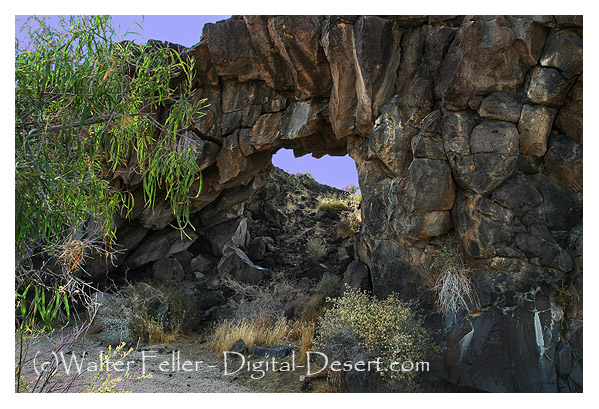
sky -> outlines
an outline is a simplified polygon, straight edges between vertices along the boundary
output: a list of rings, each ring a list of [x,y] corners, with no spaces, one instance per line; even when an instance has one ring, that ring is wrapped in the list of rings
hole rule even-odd
[[[124,35],[129,30],[139,33],[125,38],[142,43],[150,39],[167,41],[189,47],[199,43],[204,24],[216,22],[231,17],[227,15],[111,15],[116,28],[120,26],[119,34]],[[310,154],[296,159],[292,152],[282,148],[273,156],[272,161],[274,165],[291,173],[302,172],[310,172],[318,182],[339,188],[343,188],[351,184],[358,186],[358,176],[354,161],[349,156],[333,157],[326,155],[319,159],[313,158]],[[24,34],[19,31],[21,25],[18,20],[25,16],[16,16],[15,35],[19,38],[23,38]],[[139,31],[139,24],[144,31]],[[54,15],[49,19],[57,19]]]

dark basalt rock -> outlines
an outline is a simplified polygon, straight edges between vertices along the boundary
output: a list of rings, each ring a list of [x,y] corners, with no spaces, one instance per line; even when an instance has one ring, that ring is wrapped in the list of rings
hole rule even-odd
[[[251,351],[252,354],[258,356],[266,358],[283,358],[291,354],[292,351],[290,347],[286,346],[264,347],[258,346],[254,346]]]
[[[232,352],[241,353],[239,354],[244,354],[248,352],[248,348],[243,339],[238,339],[233,345],[229,351]]]
[[[268,274],[253,262],[273,268],[284,266],[293,276],[319,278],[325,271],[339,269],[331,251],[323,263],[302,263],[297,252],[305,244],[291,235],[295,225],[313,228],[335,222],[324,218],[293,216],[279,208],[284,189],[268,186],[270,159],[279,148],[293,149],[297,156],[349,155],[355,160],[362,194],[362,225],[355,243],[355,258],[367,266],[373,291],[379,297],[396,291],[405,299],[424,299],[425,249],[437,246],[435,237],[456,233],[467,262],[477,268],[477,285],[488,286],[487,311],[448,328],[446,367],[450,384],[484,391],[582,391],[582,344],[577,342],[582,326],[582,293],[577,289],[582,279],[582,91],[583,85],[582,16],[239,16],[205,26],[201,42],[183,53],[195,57],[196,98],[207,98],[210,105],[189,137],[196,145],[204,183],[200,196],[190,199],[193,227],[184,236],[169,227],[174,218],[164,192],[160,192],[153,208],[144,208],[141,178],[130,169],[118,169],[114,182],[133,193],[136,203],[129,220],[120,221],[118,243],[123,245],[122,253],[105,265],[95,256],[88,262],[93,279],[124,274],[129,269],[151,272],[152,263],[174,257],[189,276],[196,265],[207,281],[214,272],[209,262],[218,263],[219,271],[256,284]],[[538,287],[546,288],[550,312],[532,312],[517,302]],[[558,310],[558,294],[575,293],[573,304]],[[255,240],[258,236],[273,238],[272,247]],[[243,218],[247,219],[254,236],[244,233]],[[175,255],[190,250],[194,259],[180,258]],[[560,325],[569,330],[563,335],[555,331]],[[561,358],[554,364],[558,343]],[[568,350],[563,341],[571,345],[571,365]]]

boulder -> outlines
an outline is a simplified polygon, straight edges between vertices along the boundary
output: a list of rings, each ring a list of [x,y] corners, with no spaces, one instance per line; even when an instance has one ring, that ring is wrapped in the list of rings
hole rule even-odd
[[[244,247],[248,244],[249,236],[247,229],[247,218],[243,217],[242,218],[219,224],[215,226],[211,227],[208,234],[212,243],[212,247],[214,255],[222,256],[224,252],[225,247],[230,245],[240,247]]]
[[[533,69],[530,79],[527,92],[527,96],[532,102],[550,107],[557,108],[562,104],[571,86],[572,86],[576,78],[568,78],[556,68],[538,66]]]
[[[266,268],[255,265],[242,250],[236,247],[227,246],[224,254],[217,266],[217,270],[221,278],[223,277],[229,276],[240,282],[252,284],[257,284],[262,280],[264,272],[269,271]]]
[[[540,60],[541,66],[555,68],[568,75],[576,75],[582,73],[583,59],[583,52],[582,48],[583,44],[582,38],[578,36],[575,32],[568,30],[560,30],[554,32],[548,40]]]
[[[191,260],[191,268],[193,272],[206,273],[211,273],[214,268],[216,263],[211,259],[203,255],[199,254]]]
[[[487,392],[557,392],[557,374],[554,360],[559,332],[559,324],[552,320],[551,311],[535,312],[516,306],[514,312],[509,315],[503,314],[499,309],[494,308],[468,320],[462,320],[448,330],[446,338],[449,348],[445,360],[445,366],[449,374],[448,381],[459,386],[464,386]],[[536,362],[529,366],[528,362]]]
[[[233,345],[230,349],[229,351],[232,352],[241,353],[239,354],[244,354],[248,352],[248,348],[243,339],[238,339]]]
[[[173,257],[169,257],[164,259],[160,259],[154,262],[152,266],[153,278],[154,282],[159,282],[178,281],[182,280],[184,276],[184,272],[183,268],[177,259]]]
[[[520,136],[520,153],[525,155],[542,156],[546,153],[548,139],[557,110],[540,105],[534,106],[524,104],[518,124],[518,129]]]
[[[125,262],[125,266],[131,268],[135,268],[160,259],[164,259],[170,256],[185,250],[191,246],[198,237],[191,229],[182,232],[174,229],[164,229],[153,234],[147,235],[141,243],[130,253]]]
[[[268,347],[254,346],[251,351],[253,355],[266,358],[283,358],[291,354],[292,350],[289,346],[280,346]]]
[[[367,287],[368,275],[368,266],[361,262],[356,260],[351,262],[345,271],[342,283],[342,292],[348,287],[354,289],[358,289]]]

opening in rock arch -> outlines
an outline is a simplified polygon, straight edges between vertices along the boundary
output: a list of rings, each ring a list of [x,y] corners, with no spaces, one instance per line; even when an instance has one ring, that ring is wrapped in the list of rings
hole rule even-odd
[[[358,175],[354,161],[349,155],[341,156],[333,156],[325,155],[321,158],[317,159],[310,155],[306,155],[296,158],[292,150],[288,149],[280,149],[272,158],[273,165],[286,171],[291,174],[302,173],[309,172],[319,183],[342,189],[344,189],[351,185],[358,186]]]

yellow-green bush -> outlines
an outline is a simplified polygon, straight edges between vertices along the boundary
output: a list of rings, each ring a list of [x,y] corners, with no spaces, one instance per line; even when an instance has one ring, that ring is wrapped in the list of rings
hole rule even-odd
[[[316,287],[317,293],[327,296],[333,295],[340,287],[341,277],[329,272],[325,272],[318,283]]]
[[[328,254],[328,250],[326,245],[322,239],[315,237],[313,237],[307,240],[306,249],[311,256],[318,261],[324,258]]]
[[[348,211],[349,209],[346,203],[339,200],[331,200],[320,203],[319,210],[328,213],[332,215],[337,216],[343,211]]]
[[[388,368],[392,362],[425,362],[438,352],[438,348],[431,340],[432,332],[422,326],[422,319],[418,317],[409,303],[402,301],[394,293],[382,301],[366,292],[347,287],[344,296],[332,300],[333,305],[318,322],[317,335],[314,344],[317,349],[322,351],[332,359],[345,361],[356,359],[357,355],[366,356],[370,361],[380,358],[381,368]],[[416,384],[418,372],[388,371],[380,371],[379,374],[391,382],[400,382],[404,388]]]

